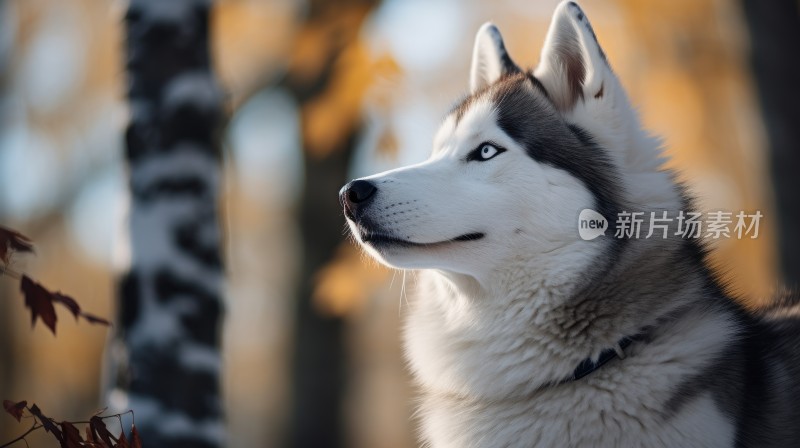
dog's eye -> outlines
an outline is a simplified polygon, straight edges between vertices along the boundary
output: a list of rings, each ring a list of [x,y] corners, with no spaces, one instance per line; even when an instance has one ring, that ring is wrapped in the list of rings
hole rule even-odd
[[[506,150],[500,148],[488,143],[483,143],[470,154],[467,159],[469,161],[485,161],[489,160],[493,158]]]
[[[480,157],[484,160],[487,160],[493,157],[498,153],[497,149],[489,145],[484,145],[481,149]]]

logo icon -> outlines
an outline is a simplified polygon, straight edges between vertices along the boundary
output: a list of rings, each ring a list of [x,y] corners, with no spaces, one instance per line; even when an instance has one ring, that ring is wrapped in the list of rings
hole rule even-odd
[[[591,209],[584,209],[579,213],[578,228],[579,236],[584,240],[592,240],[604,234],[608,228],[608,222],[603,215]]]

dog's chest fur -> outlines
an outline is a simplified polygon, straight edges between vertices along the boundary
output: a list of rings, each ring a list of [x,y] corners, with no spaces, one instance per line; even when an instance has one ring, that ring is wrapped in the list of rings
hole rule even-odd
[[[711,393],[698,395],[676,412],[669,409],[668,402],[685,379],[700,373],[730,340],[735,331],[723,315],[712,312],[698,313],[660,327],[650,343],[631,345],[624,360],[615,359],[585,378],[558,385],[546,385],[568,375],[576,365],[564,352],[570,350],[549,330],[541,328],[546,317],[533,308],[547,309],[536,296],[522,295],[518,301],[504,302],[504,311],[487,303],[485,298],[460,297],[432,272],[423,279],[422,294],[412,303],[405,330],[406,354],[422,393],[419,414],[423,441],[436,447],[625,446],[672,446],[691,447],[734,446],[735,425],[718,407]]]

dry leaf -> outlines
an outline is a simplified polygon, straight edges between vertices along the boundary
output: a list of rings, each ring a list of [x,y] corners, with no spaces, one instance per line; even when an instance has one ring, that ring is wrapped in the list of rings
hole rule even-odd
[[[74,316],[76,320],[81,313],[81,309],[77,301],[69,296],[61,294],[60,292],[53,293],[53,301],[60,303],[69,309]]]
[[[93,416],[90,420],[90,426],[94,434],[96,439],[98,438],[108,446],[114,446],[114,438],[106,426],[101,417],[97,416]]]
[[[23,252],[33,252],[33,245],[30,239],[16,231],[2,227],[0,227],[0,259],[7,265],[14,251]]]
[[[19,422],[22,416],[24,410],[27,405],[27,401],[14,402],[9,400],[3,400],[3,406],[6,411],[15,418]]]
[[[62,448],[79,448],[83,447],[83,439],[80,434],[79,430],[70,422],[61,422],[60,426],[62,431],[63,437],[61,444]]]
[[[51,329],[52,333],[56,334],[56,325],[57,317],[53,305],[53,295],[39,284],[31,279],[27,275],[23,275],[21,281],[21,290],[25,297],[25,304],[31,311],[31,325],[34,326],[37,318],[41,318],[47,327]]]
[[[81,315],[87,322],[94,324],[98,324],[108,326],[112,326],[111,322],[106,319],[90,314],[91,313],[82,312]]]
[[[135,425],[132,425],[131,434],[131,448],[140,448],[142,447],[142,443],[138,430]]]
[[[62,433],[58,426],[49,418],[43,414],[36,404],[33,404],[29,410],[39,421],[43,426],[46,432],[53,434],[56,439],[60,442],[63,440]]]

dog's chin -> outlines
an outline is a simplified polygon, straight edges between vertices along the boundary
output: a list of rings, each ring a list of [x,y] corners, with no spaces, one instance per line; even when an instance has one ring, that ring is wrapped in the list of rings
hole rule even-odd
[[[358,231],[358,240],[372,256],[382,263],[395,268],[411,269],[428,267],[424,260],[430,255],[453,249],[464,247],[471,243],[484,238],[485,234],[481,232],[472,232],[459,235],[455,237],[438,240],[431,242],[420,242],[394,236],[394,235],[378,232]]]
[[[418,242],[407,239],[400,238],[387,234],[372,232],[363,232],[360,236],[362,243],[367,244],[377,249],[386,248],[434,249],[462,242],[467,242],[482,239],[485,235],[481,232],[473,232],[460,235],[452,238],[439,240],[432,242]]]

